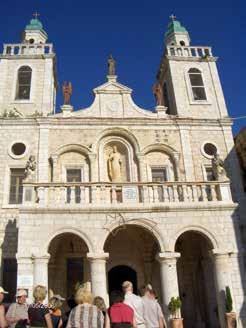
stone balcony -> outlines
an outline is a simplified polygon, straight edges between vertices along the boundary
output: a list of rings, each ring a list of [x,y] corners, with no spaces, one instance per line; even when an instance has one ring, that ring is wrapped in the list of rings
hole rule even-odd
[[[23,206],[26,207],[53,209],[51,208],[82,209],[100,207],[116,208],[125,207],[141,207],[153,205],[164,206],[178,206],[205,205],[217,205],[227,203],[232,204],[232,201],[229,182],[220,182],[214,181],[212,182],[176,182],[154,183],[83,183],[24,183],[24,193]]]
[[[22,43],[18,44],[4,44],[4,46],[2,56],[10,56],[37,55],[47,55],[54,54],[53,44],[49,43],[43,44],[37,44]]]
[[[185,57],[202,58],[213,57],[212,51],[211,47],[206,47],[200,46],[196,47],[188,46],[167,46],[166,50],[167,52],[167,56],[181,57]]]

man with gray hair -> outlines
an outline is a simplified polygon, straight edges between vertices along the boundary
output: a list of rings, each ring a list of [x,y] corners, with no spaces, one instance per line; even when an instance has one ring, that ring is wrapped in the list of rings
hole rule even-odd
[[[122,288],[125,294],[125,296],[124,303],[130,306],[134,311],[136,323],[138,328],[145,328],[146,321],[145,319],[145,315],[144,306],[142,298],[138,296],[133,293],[133,285],[130,281],[126,281],[122,284]]]
[[[21,289],[17,291],[16,298],[17,301],[15,303],[11,304],[6,315],[6,319],[8,323],[10,328],[25,328],[28,324],[28,307],[26,303],[27,294],[26,290],[22,289]]]

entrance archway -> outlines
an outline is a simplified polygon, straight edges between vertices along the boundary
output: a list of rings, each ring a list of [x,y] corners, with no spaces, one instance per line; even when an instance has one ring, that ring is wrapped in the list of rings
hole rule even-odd
[[[133,284],[134,292],[137,293],[137,272],[128,266],[124,265],[118,265],[109,270],[108,275],[108,286],[109,294],[114,290],[121,290],[122,286],[122,283],[127,280],[132,282]]]
[[[54,293],[58,293],[64,297],[69,297],[74,294],[76,284],[80,284],[90,280],[89,275],[90,271],[89,268],[89,264],[86,255],[89,249],[83,239],[76,235],[72,233],[62,233],[54,238],[50,243],[48,252],[51,255],[48,267],[48,283],[49,287]]]
[[[157,292],[158,296],[161,297],[160,292],[161,288],[160,283],[160,268],[159,263],[156,259],[156,255],[160,252],[160,247],[154,235],[148,230],[136,225],[126,225],[120,227],[111,232],[106,241],[104,247],[105,252],[109,252],[109,259],[107,264],[108,276],[108,283],[109,291],[111,291],[113,287],[121,288],[122,281],[129,280],[134,284],[135,292],[136,292],[145,284],[150,283]],[[113,273],[117,273],[118,277]]]
[[[187,231],[180,236],[177,241],[175,247],[175,251],[181,253],[181,256],[177,263],[177,267],[179,287],[179,291],[182,302],[182,315],[184,319],[184,326],[192,328],[202,328],[206,327],[217,328],[219,327],[217,302],[216,298],[213,261],[210,256],[210,252],[213,248],[212,244],[208,238],[198,232],[192,231]]]

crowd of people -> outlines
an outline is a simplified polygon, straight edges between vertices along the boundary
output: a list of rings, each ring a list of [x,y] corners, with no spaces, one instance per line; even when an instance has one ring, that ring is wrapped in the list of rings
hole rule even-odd
[[[125,281],[122,285],[122,290],[113,291],[110,296],[110,308],[106,307],[104,299],[99,296],[93,297],[92,293],[84,286],[80,286],[77,290],[73,302],[68,300],[67,303],[70,309],[67,313],[63,313],[62,308],[66,300],[59,295],[53,295],[49,300],[48,305],[44,305],[47,295],[47,291],[46,287],[39,285],[34,288],[33,294],[34,302],[28,305],[26,301],[27,299],[27,292],[23,289],[18,290],[16,296],[16,302],[11,304],[6,312],[3,302],[4,296],[7,292],[0,286],[0,328],[19,328],[34,327],[39,328],[43,327],[52,328],[145,328],[166,328],[166,324],[161,307],[158,302],[154,291],[151,285],[148,285],[142,289],[143,297],[133,294],[133,284],[129,281]]]

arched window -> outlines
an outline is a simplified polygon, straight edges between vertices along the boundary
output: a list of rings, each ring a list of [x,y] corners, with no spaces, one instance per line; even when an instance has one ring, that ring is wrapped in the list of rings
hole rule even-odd
[[[19,68],[18,73],[17,82],[17,86],[16,99],[22,100],[23,99],[30,99],[31,80],[32,73],[32,69],[28,66],[23,66]]]
[[[195,68],[192,68],[188,71],[191,87],[193,95],[193,100],[207,100],[206,95],[205,89],[203,81],[201,72],[199,69]]]

